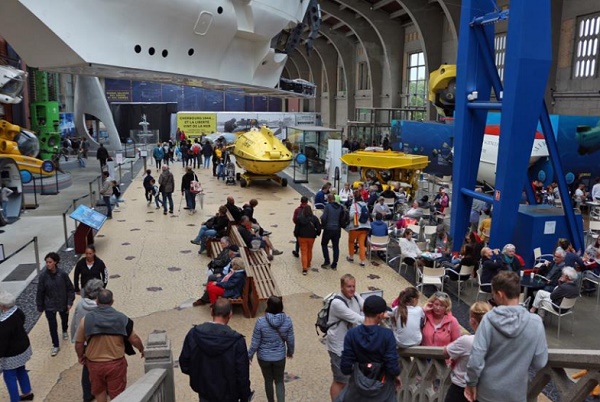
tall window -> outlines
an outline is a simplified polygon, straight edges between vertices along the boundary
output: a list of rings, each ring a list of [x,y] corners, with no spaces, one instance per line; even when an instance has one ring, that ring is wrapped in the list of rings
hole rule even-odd
[[[357,73],[358,85],[358,90],[369,90],[370,88],[370,80],[369,69],[367,63],[368,62],[359,62],[358,65]]]
[[[409,95],[407,104],[410,106],[425,107],[425,101],[427,94],[427,80],[424,57],[424,53],[421,52],[409,54],[407,71],[408,81],[408,93]],[[415,118],[421,118],[418,116],[412,116]]]
[[[573,68],[573,78],[591,78],[597,76],[598,66],[598,56],[600,33],[600,14],[596,14],[592,16],[581,17],[578,21],[576,43]]]
[[[500,79],[503,83],[505,61],[506,47],[506,34],[500,34],[495,37],[495,64],[497,68]]]

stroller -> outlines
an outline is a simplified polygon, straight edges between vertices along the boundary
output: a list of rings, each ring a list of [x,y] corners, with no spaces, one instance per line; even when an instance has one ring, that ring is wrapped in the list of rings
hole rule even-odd
[[[234,163],[230,161],[230,162],[227,163],[226,168],[226,173],[225,184],[228,185],[235,185],[236,183],[236,178],[235,167]]]

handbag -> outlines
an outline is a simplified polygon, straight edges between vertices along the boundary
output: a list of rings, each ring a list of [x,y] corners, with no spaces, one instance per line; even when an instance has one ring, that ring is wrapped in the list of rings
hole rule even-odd
[[[200,184],[196,175],[194,175],[194,179],[196,179],[190,182],[190,192],[193,194],[198,194],[202,192],[202,189],[201,184]]]

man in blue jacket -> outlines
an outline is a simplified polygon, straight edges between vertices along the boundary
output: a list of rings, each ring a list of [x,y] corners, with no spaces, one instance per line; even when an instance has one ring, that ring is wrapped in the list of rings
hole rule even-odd
[[[186,336],[179,359],[179,364],[183,373],[189,375],[191,388],[198,394],[201,401],[206,402],[230,402],[249,401],[253,393],[250,388],[249,369],[249,359],[245,340],[243,336],[232,329],[227,325],[233,314],[230,300],[221,297],[215,303],[212,309],[212,322],[207,322],[193,327]]]
[[[379,296],[374,295],[369,297],[364,301],[363,310],[365,317],[363,324],[349,330],[345,337],[340,367],[342,372],[347,375],[354,373],[348,384],[336,400],[343,401],[372,401],[391,402],[396,401],[396,386],[400,384],[400,369],[395,340],[392,330],[378,326],[380,322],[385,318],[387,307],[385,300]]]

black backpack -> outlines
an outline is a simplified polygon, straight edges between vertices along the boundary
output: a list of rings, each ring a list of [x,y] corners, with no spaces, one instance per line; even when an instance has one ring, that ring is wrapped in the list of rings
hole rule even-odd
[[[348,210],[343,206],[341,206],[341,210],[339,220],[340,226],[342,229],[347,227],[349,225],[350,221],[350,216]]]
[[[330,310],[332,301],[335,299],[341,300],[348,308],[348,304],[338,293],[331,293],[324,297],[323,302],[323,307],[318,311],[317,319],[315,325],[317,335],[319,335],[319,329],[323,335],[323,337],[327,335],[328,329],[340,323],[341,320],[328,325],[329,317]],[[358,301],[355,295],[354,298]]]

